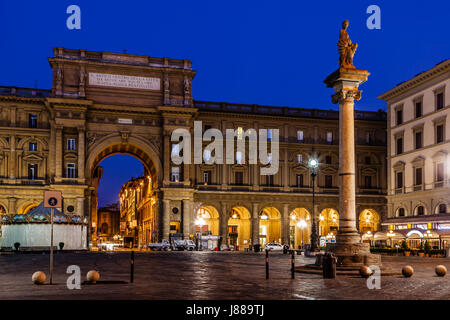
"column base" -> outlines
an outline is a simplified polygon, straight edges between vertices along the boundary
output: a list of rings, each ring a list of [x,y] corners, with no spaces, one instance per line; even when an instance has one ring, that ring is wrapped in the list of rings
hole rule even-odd
[[[326,251],[334,254],[337,259],[337,266],[342,267],[355,267],[375,265],[381,266],[381,257],[382,256],[370,253],[370,245],[367,243],[360,243],[360,236],[355,230],[350,232],[340,233],[339,232],[336,238],[336,243],[331,243],[327,244]]]

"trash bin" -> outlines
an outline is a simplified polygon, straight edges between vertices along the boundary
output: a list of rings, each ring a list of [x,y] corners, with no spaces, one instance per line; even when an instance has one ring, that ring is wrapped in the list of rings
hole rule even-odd
[[[254,247],[254,252],[260,252],[260,244],[255,244]]]
[[[322,261],[323,277],[325,279],[331,279],[336,277],[336,259],[335,257],[331,252],[327,252],[323,257]]]

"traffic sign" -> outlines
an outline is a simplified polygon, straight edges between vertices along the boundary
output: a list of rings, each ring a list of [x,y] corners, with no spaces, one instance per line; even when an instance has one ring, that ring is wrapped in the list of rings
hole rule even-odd
[[[44,194],[44,208],[62,208],[62,192],[60,191],[45,191]]]

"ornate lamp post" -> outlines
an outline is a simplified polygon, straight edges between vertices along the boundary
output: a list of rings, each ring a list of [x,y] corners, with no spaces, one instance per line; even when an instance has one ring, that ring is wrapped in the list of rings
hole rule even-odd
[[[308,165],[311,170],[312,186],[312,203],[313,209],[312,207],[311,236],[311,251],[316,251],[317,249],[317,236],[315,220],[315,178],[317,174],[316,170],[318,167],[318,160],[312,157],[308,160]]]
[[[195,223],[198,227],[199,225],[199,232],[197,236],[197,250],[200,251],[201,251],[201,239],[202,228],[204,224],[205,226],[205,220],[200,215],[195,221]]]
[[[307,225],[306,221],[302,219],[297,222],[297,228],[298,226],[301,230],[301,245],[303,249],[303,231],[304,229]]]

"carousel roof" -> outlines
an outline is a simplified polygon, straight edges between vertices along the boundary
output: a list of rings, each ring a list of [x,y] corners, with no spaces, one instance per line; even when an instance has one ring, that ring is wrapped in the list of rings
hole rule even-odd
[[[25,214],[18,214],[10,216],[5,215],[1,218],[3,223],[38,223],[40,222],[47,223],[51,222],[51,208],[45,208],[42,201],[40,204]],[[81,223],[81,216],[69,216],[65,214],[59,210],[55,208],[53,215],[53,223]]]

